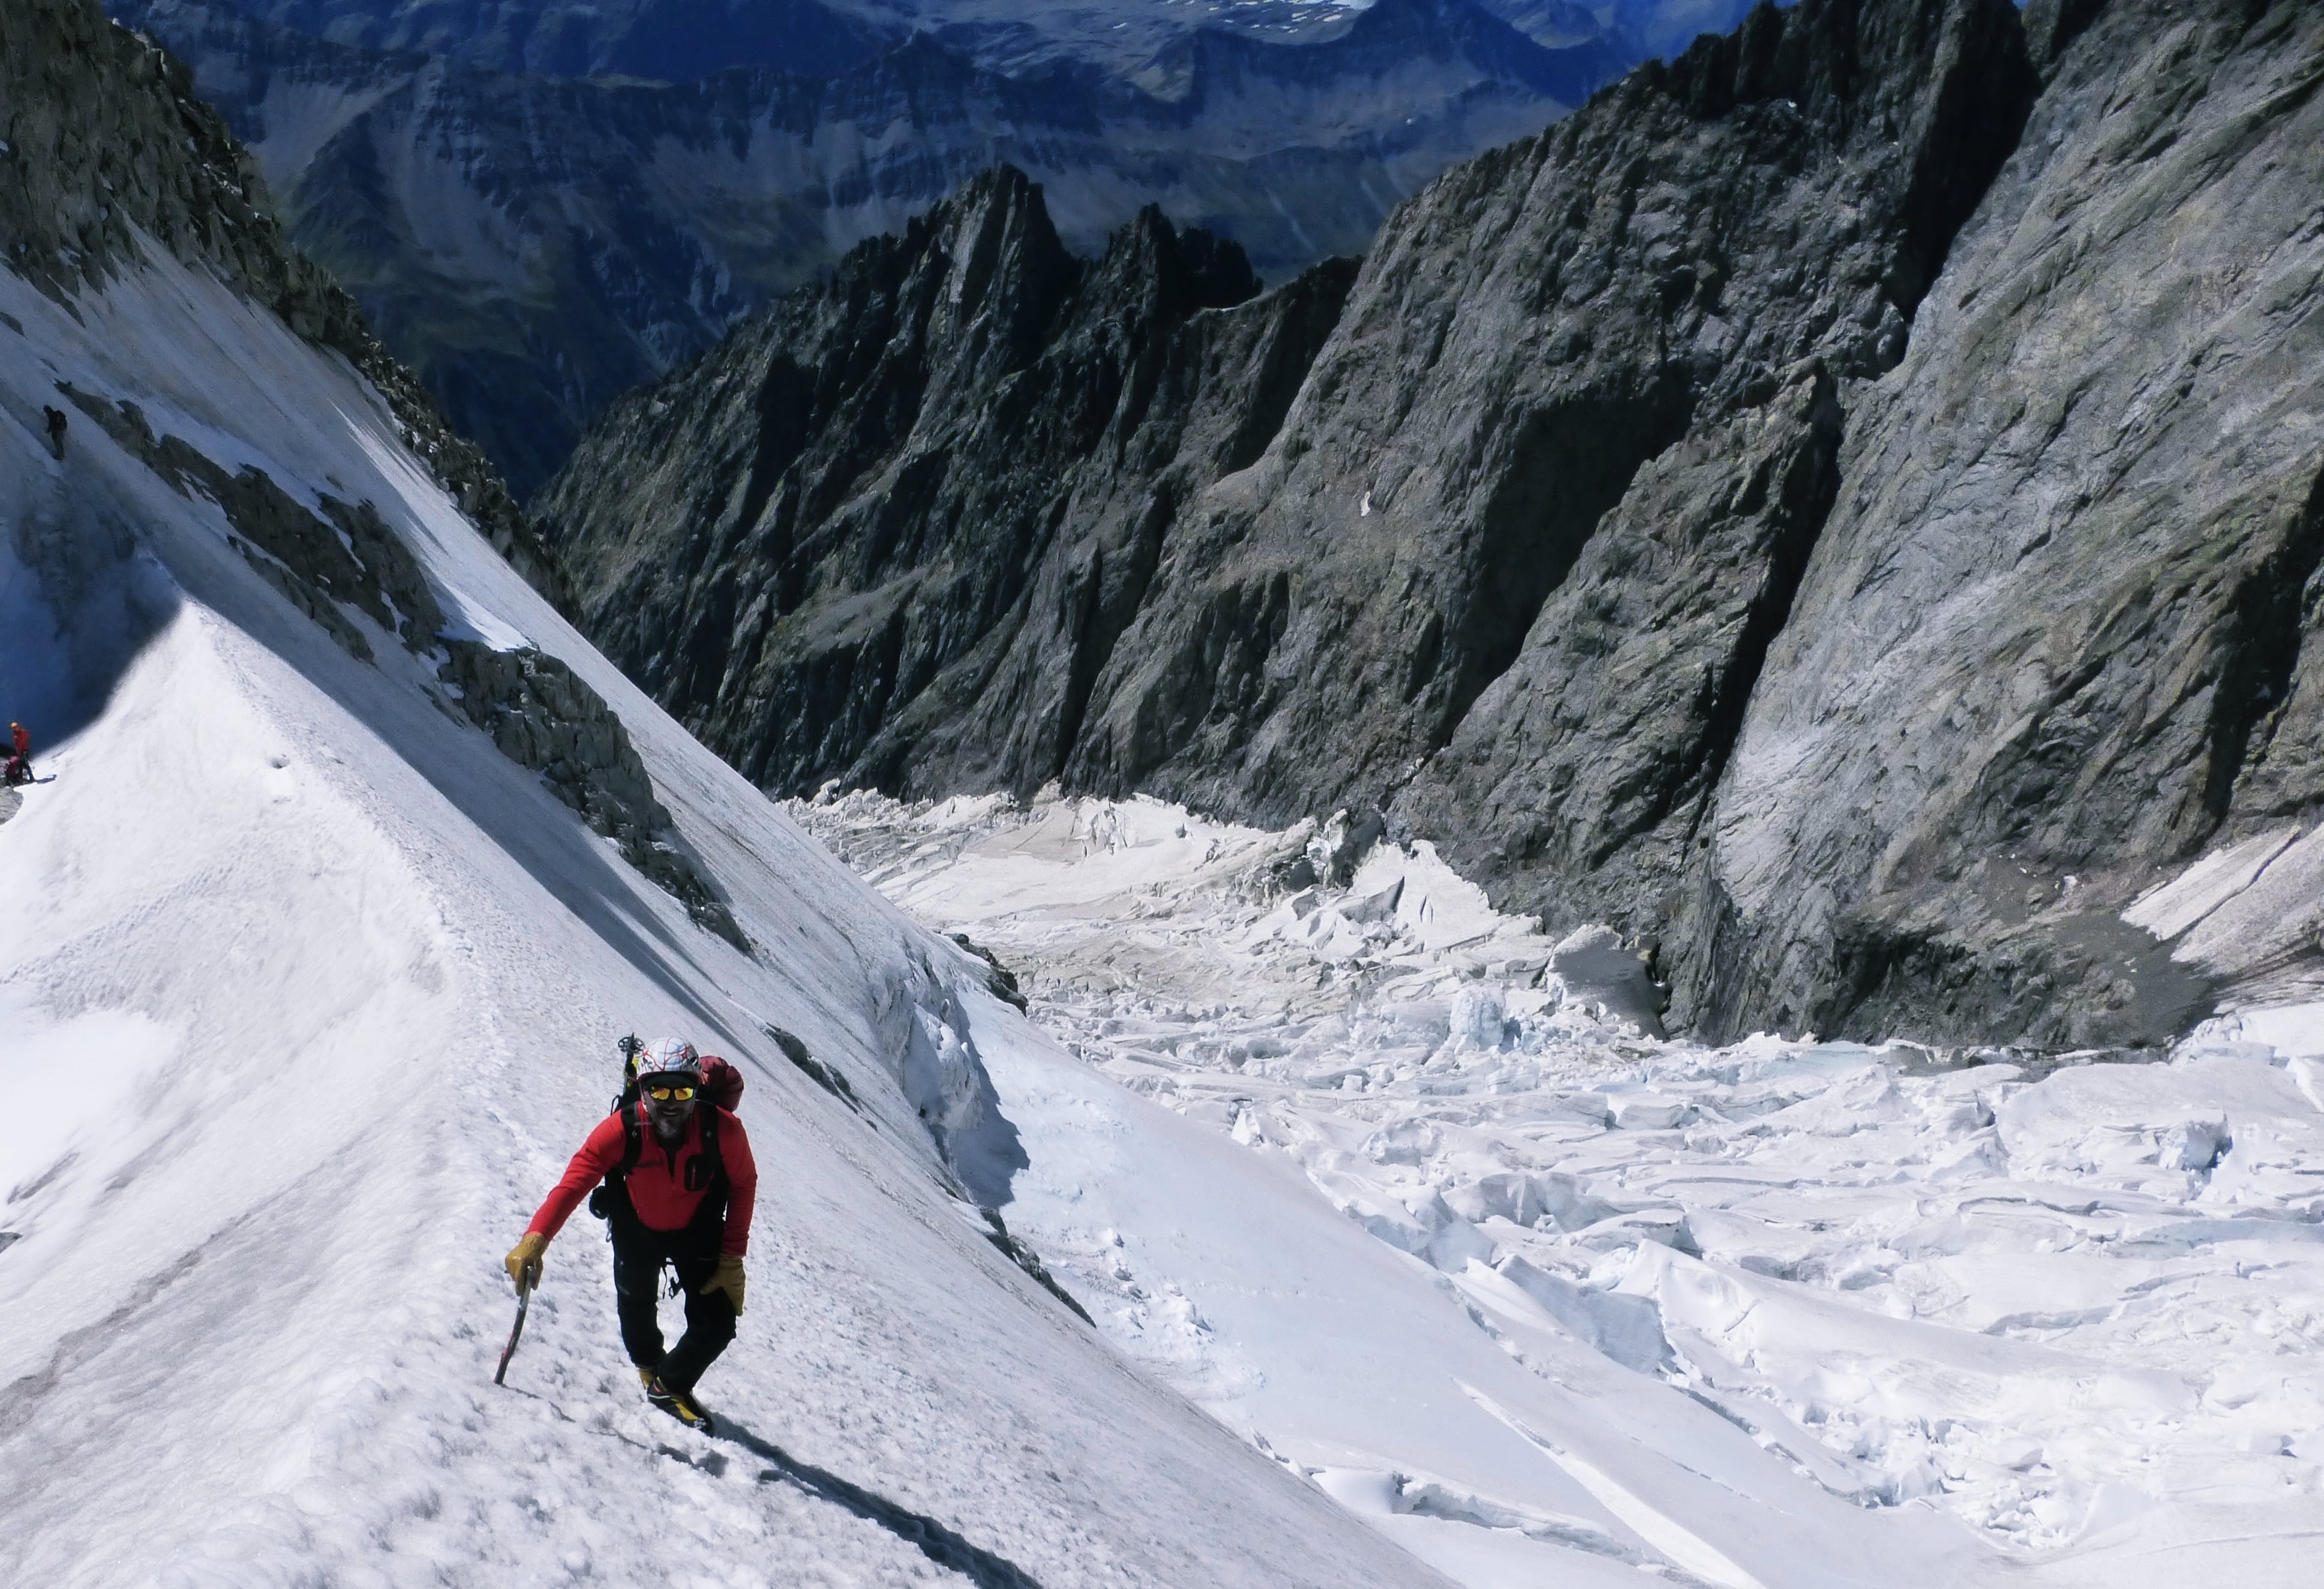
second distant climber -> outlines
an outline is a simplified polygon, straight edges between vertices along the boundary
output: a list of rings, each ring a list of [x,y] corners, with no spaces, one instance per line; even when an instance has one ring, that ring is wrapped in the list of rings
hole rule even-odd
[[[744,1297],[743,1264],[758,1178],[747,1136],[738,1118],[704,1095],[705,1062],[691,1044],[666,1038],[644,1046],[636,1062],[635,1095],[592,1132],[505,1262],[512,1278],[525,1287],[538,1282],[544,1249],[586,1196],[609,1222],[618,1320],[624,1345],[653,1406],[707,1433],[713,1421],[693,1394],[699,1377],[733,1340]],[[675,1346],[665,1352],[656,1308],[664,1268],[673,1270],[685,1299],[686,1330]]]

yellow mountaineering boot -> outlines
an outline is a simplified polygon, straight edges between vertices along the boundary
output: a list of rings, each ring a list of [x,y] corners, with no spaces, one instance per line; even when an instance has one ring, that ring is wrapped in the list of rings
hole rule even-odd
[[[713,1417],[689,1393],[669,1388],[655,1372],[646,1389],[649,1402],[688,1427],[707,1434],[715,1432]]]

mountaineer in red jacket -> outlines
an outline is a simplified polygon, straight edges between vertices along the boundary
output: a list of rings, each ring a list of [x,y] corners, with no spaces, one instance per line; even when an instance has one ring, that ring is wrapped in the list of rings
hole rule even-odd
[[[544,1248],[586,1196],[610,1226],[617,1311],[622,1337],[652,1405],[707,1433],[712,1420],[692,1394],[699,1377],[733,1339],[744,1298],[743,1262],[758,1179],[748,1140],[739,1118],[705,1095],[706,1063],[690,1043],[665,1038],[637,1050],[634,1103],[625,1103],[591,1132],[504,1263],[522,1288],[538,1284]],[[673,1268],[685,1298],[687,1328],[676,1345],[665,1353],[656,1308],[663,1267]],[[723,1080],[741,1081],[723,1061],[712,1059]]]

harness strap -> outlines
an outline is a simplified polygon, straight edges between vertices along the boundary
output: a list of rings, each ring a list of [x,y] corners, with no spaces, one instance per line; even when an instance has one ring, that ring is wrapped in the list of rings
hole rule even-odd
[[[696,1110],[699,1126],[701,1159],[706,1166],[702,1189],[706,1193],[725,1188],[725,1177],[716,1110],[706,1103]],[[643,1141],[639,1112],[634,1106],[622,1109],[624,1144],[622,1159],[604,1178],[608,1184],[625,1182],[627,1176],[634,1170],[641,1155]]]
[[[643,1134],[636,1107],[624,1107],[622,1112],[624,1134],[624,1147],[623,1155],[618,1166],[605,1178],[609,1183],[625,1182],[627,1177],[636,1167],[641,1153]]]
[[[705,1099],[697,1106],[701,1134],[701,1153],[709,1167],[705,1187],[706,1193],[715,1188],[724,1190],[724,1176],[718,1123],[718,1110]]]

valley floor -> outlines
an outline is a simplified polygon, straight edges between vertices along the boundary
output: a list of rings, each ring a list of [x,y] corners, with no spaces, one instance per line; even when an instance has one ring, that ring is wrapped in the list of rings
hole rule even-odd
[[[1345,880],[1285,894],[1286,869],[1354,859],[1338,829],[1272,834],[1210,823],[1155,801],[961,799],[912,806],[862,793],[791,804],[792,813],[924,924],[972,938],[1019,976],[1047,1042],[983,1040],[984,1058],[1032,1159],[1004,1211],[1120,1347],[1401,1544],[1468,1585],[1636,1581],[1633,1566],[1718,1584],[2158,1582],[2227,1571],[2255,1585],[2301,1583],[2324,1510],[2324,1021],[2298,1010],[2212,1021],[2157,1065],[2075,1065],[1759,1037],[1717,1051],[1653,1037],[1642,968],[1583,934],[1563,947],[1495,912],[1425,845],[1379,845]],[[1284,1202],[1334,1206],[1376,1258],[1283,1245]],[[1108,1081],[1173,1111],[1187,1130],[1139,1125]]]

